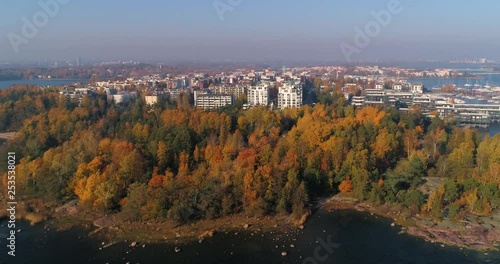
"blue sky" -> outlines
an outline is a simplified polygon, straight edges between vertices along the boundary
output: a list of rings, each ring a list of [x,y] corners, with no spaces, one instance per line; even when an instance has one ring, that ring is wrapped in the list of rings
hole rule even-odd
[[[2,0],[0,4],[0,62],[5,61],[52,59],[72,59],[78,57],[86,59],[130,59],[146,61],[222,60],[239,61],[323,61],[344,62],[345,58],[340,48],[341,43],[354,44],[355,26],[363,29],[368,22],[375,21],[370,12],[386,10],[390,0],[351,0],[347,1],[323,0],[306,1],[302,0],[243,0],[230,11],[224,12],[222,21],[213,5],[217,1],[226,5],[238,0],[145,0],[140,1],[124,0],[119,1],[71,0],[61,8],[33,38],[25,38],[27,43],[18,44],[19,52],[15,53],[8,35],[12,33],[22,36],[23,16],[32,21],[34,14],[43,10],[37,1]],[[490,0],[475,1],[455,0],[400,0],[403,11],[392,16],[391,22],[374,37],[368,45],[352,56],[353,60],[442,60],[484,57],[500,61],[500,17],[497,13],[500,8],[500,1]],[[44,2],[57,0],[40,0]]]

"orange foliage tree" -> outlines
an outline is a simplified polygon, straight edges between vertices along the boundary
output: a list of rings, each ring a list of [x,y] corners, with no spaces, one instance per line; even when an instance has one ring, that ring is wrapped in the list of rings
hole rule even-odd
[[[345,180],[341,182],[339,186],[339,190],[343,193],[350,193],[352,191],[353,187],[352,180],[351,182],[349,175]]]

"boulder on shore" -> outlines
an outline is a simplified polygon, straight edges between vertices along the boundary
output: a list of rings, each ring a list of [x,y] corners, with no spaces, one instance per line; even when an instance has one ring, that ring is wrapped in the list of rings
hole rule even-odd
[[[108,227],[113,226],[115,222],[114,219],[110,216],[106,216],[99,218],[92,223],[97,227],[104,228]]]
[[[213,237],[216,233],[216,231],[214,230],[208,230],[204,232],[197,238],[202,239],[209,237]]]
[[[74,215],[78,213],[79,211],[77,204],[78,206],[78,200],[75,199],[59,207],[54,210],[55,216],[61,216]]]

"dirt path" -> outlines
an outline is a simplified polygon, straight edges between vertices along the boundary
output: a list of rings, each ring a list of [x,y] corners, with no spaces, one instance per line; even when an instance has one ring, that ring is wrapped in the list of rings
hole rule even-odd
[[[15,136],[17,132],[3,132],[1,133],[0,134],[0,139],[8,140],[12,140]]]

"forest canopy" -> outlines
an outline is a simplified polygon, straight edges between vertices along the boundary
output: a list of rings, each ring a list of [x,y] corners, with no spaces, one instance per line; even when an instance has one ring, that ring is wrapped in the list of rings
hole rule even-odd
[[[90,210],[118,213],[126,219],[154,221],[169,220],[186,223],[202,219],[211,219],[234,214],[262,215],[289,214],[298,217],[306,213],[314,200],[342,192],[375,204],[392,203],[399,204],[407,211],[427,213],[437,219],[447,216],[460,219],[464,214],[487,215],[500,206],[500,137],[483,137],[477,130],[459,128],[436,118],[430,120],[415,112],[401,113],[394,109],[367,107],[359,109],[346,105],[342,95],[335,94],[323,104],[279,111],[262,107],[245,110],[229,108],[211,112],[194,109],[182,103],[165,102],[150,109],[141,97],[125,105],[109,104],[104,96],[85,97],[80,107],[68,102],[54,90],[31,87],[19,87],[0,92],[0,130],[20,130],[16,138],[1,147],[1,152],[15,151],[18,157],[17,186],[18,192],[28,197],[41,197],[48,201],[61,202],[77,198],[82,206]],[[439,178],[439,188],[426,193],[422,187],[428,178]],[[4,172],[3,185],[7,181]]]

